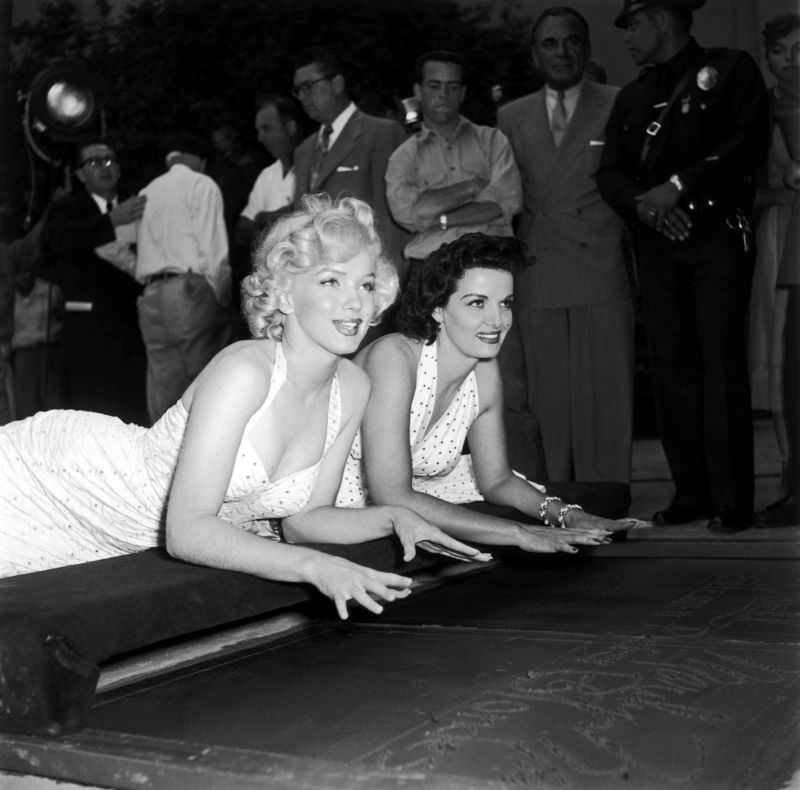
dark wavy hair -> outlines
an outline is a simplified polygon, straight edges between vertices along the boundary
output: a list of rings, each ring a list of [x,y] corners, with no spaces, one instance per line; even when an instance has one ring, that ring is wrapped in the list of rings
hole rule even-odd
[[[762,29],[762,37],[765,49],[770,50],[780,39],[789,35],[800,26],[800,16],[796,13],[790,13],[773,18],[766,22]]]
[[[437,337],[439,326],[432,316],[436,307],[444,307],[457,288],[459,281],[468,269],[477,268],[499,269],[515,274],[530,264],[525,252],[524,244],[516,238],[491,236],[481,233],[469,233],[441,246],[420,263],[413,264],[408,283],[401,298],[397,319],[397,325],[400,332],[410,337],[432,343]]]

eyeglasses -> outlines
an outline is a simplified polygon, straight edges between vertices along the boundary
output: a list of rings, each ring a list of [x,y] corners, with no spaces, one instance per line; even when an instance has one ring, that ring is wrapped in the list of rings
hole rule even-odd
[[[291,92],[293,96],[299,99],[310,93],[315,85],[320,82],[331,79],[333,75],[325,75],[315,79],[306,81],[296,86],[294,86]]]
[[[92,168],[109,168],[116,164],[117,162],[116,158],[108,156],[103,157],[99,156],[94,156],[81,161],[80,166],[88,166]]]

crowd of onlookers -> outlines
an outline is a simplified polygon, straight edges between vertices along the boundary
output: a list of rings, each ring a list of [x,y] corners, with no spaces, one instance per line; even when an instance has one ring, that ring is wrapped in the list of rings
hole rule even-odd
[[[250,246],[306,193],[348,194],[370,203],[387,254],[399,271],[401,287],[431,253],[468,233],[519,237],[534,264],[515,276],[514,326],[500,353],[511,462],[525,473],[557,481],[629,481],[633,437],[636,299],[646,328],[661,435],[676,486],[675,498],[654,520],[665,525],[708,517],[710,529],[726,532],[751,526],[753,507],[752,407],[772,413],[786,469],[786,496],[764,523],[797,523],[796,403],[785,399],[784,364],[796,311],[797,269],[784,262],[796,208],[798,151],[785,126],[796,122],[797,100],[784,76],[800,65],[798,15],[771,20],[763,30],[767,64],[777,83],[770,95],[752,57],[735,50],[703,50],[691,36],[692,12],[703,0],[627,0],[617,22],[636,63],[652,67],[622,91],[598,79],[587,21],[574,9],[558,8],[543,13],[531,30],[531,52],[542,88],[499,107],[495,126],[477,124],[463,116],[466,64],[461,54],[438,49],[421,54],[413,82],[418,116],[405,123],[364,113],[351,99],[344,69],[332,50],[310,49],[295,58],[292,96],[263,93],[254,100],[254,132],[272,161],[267,167],[243,146],[233,123],[220,123],[206,139],[178,130],[164,138],[164,172],[134,195],[121,195],[118,151],[105,139],[85,140],[75,154],[76,191],[54,197],[40,221],[19,240],[4,242],[0,252],[0,424],[55,406],[100,411],[145,424],[155,423],[218,351],[246,331],[239,317],[239,283],[248,271]],[[392,310],[364,344],[394,326]],[[750,215],[757,176],[764,182],[755,199],[761,215]]]

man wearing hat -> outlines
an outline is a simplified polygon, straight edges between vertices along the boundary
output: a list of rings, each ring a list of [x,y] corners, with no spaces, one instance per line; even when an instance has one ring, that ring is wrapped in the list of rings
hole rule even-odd
[[[755,172],[766,157],[770,134],[767,92],[757,64],[746,52],[729,49],[703,49],[690,34],[692,15],[706,0],[627,0],[614,23],[624,30],[624,40],[636,64],[649,67],[619,93],[609,120],[597,181],[602,197],[628,222],[634,236],[642,316],[651,353],[655,399],[661,437],[676,489],[671,504],[654,515],[655,524],[668,525],[705,519],[712,531],[731,532],[749,527],[753,510],[754,468],[750,397],[746,359],[746,323],[754,254],[750,222]]]
[[[180,397],[187,386],[206,364],[231,338],[232,324],[228,306],[231,300],[230,269],[222,196],[217,184],[204,172],[210,152],[206,141],[186,135],[177,135],[170,142],[166,156],[167,172],[155,179],[142,190],[148,201],[138,229],[136,277],[145,287],[138,303],[140,328],[147,352],[147,402],[150,419],[154,422]]]

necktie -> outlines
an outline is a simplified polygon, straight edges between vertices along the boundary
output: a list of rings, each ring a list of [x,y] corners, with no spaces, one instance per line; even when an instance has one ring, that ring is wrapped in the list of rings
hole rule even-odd
[[[322,164],[330,146],[330,139],[333,131],[331,125],[325,125],[323,128],[315,150],[314,158],[312,163],[310,184],[312,192],[316,189]]]
[[[556,102],[551,119],[551,130],[556,148],[559,147],[567,127],[567,117],[563,91],[558,91]]]
[[[106,204],[107,213],[109,213],[113,210],[114,206],[114,202],[112,200],[108,200]]]

